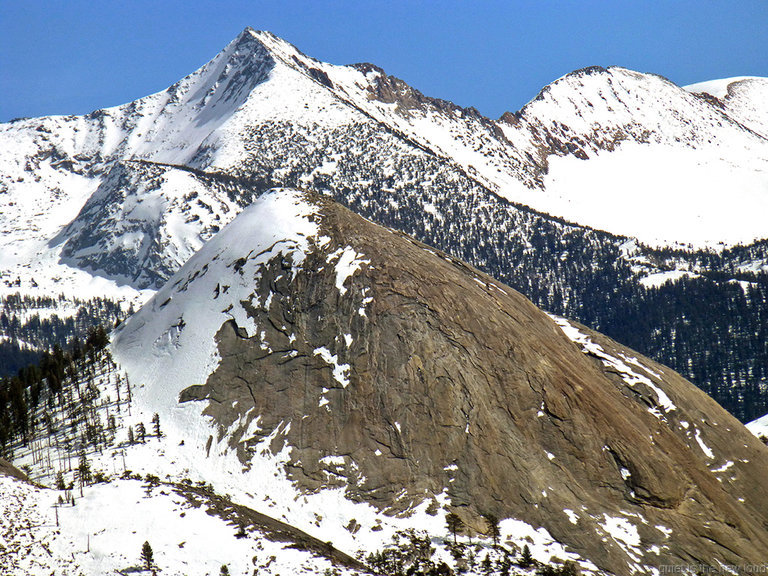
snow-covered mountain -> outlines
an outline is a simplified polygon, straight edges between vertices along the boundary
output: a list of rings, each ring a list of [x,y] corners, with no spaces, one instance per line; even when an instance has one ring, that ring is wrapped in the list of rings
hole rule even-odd
[[[663,78],[618,68],[588,70],[572,74],[552,84],[521,111],[522,120],[540,125],[546,136],[568,149],[568,154],[550,156],[541,199],[524,202],[535,208],[585,225],[636,238],[653,245],[673,244],[715,247],[763,239],[767,234],[760,216],[768,206],[768,183],[765,159],[766,139],[743,115],[733,116],[710,101],[691,94]],[[758,107],[761,101],[758,97],[751,103]],[[757,211],[746,215],[744,209]]]
[[[375,152],[388,151],[381,178],[407,179],[398,166],[404,155],[412,163],[422,155],[434,156],[506,199],[577,223],[660,245],[728,246],[768,237],[761,215],[768,209],[767,144],[762,125],[764,80],[752,79],[729,83],[733,93],[720,105],[658,77],[619,68],[591,68],[571,73],[547,87],[521,111],[493,121],[443,101],[428,98],[371,65],[335,66],[318,62],[271,34],[247,29],[210,62],[166,90],[131,103],[80,117],[53,117],[17,121],[2,127],[0,145],[4,152],[0,173],[10,200],[3,228],[13,235],[5,241],[27,259],[30,250],[17,249],[36,240],[25,231],[49,239],[98,188],[101,197],[120,183],[108,177],[114,163],[137,159],[209,171],[290,180],[310,186],[322,174],[331,177],[349,157],[373,154],[364,137],[376,134]],[[342,132],[348,142],[332,147],[329,140]],[[131,244],[135,231],[126,230],[124,244]],[[361,180],[379,171],[368,167],[367,174],[357,171]],[[161,234],[159,221],[149,228]]]
[[[279,188],[262,195],[191,257],[143,308],[117,329],[109,353],[88,352],[76,370],[78,382],[48,401],[45,391],[27,443],[12,441],[15,464],[26,466],[34,480],[64,489],[43,491],[0,477],[2,517],[8,519],[5,562],[37,574],[70,565],[72,573],[88,575],[136,568],[141,542],[151,541],[162,572],[185,575],[196,560],[214,572],[221,563],[240,571],[251,561],[260,573],[321,572],[333,562],[347,573],[371,570],[351,559],[390,546],[400,530],[426,531],[427,559],[471,574],[503,572],[503,556],[519,564],[524,545],[540,563],[572,562],[587,574],[654,574],[659,565],[694,561],[714,566],[758,561],[768,550],[763,522],[768,513],[764,479],[768,453],[762,443],[708,397],[676,373],[576,323],[541,312],[520,294],[468,265],[393,230],[377,226],[319,194]],[[458,548],[445,524],[448,511],[457,514],[464,527]],[[497,518],[501,548],[494,548],[483,514]],[[101,506],[117,499],[131,506],[105,519]],[[97,480],[76,490],[85,470]],[[515,574],[531,574],[530,567],[516,566]],[[34,517],[34,528],[16,520]],[[402,562],[416,561],[403,550]]]
[[[682,371],[743,417],[753,416],[745,406],[768,377],[753,323],[767,305],[765,286],[754,275],[768,268],[768,248],[757,240],[768,236],[762,216],[766,211],[766,146],[760,78],[731,83],[733,96],[700,96],[658,77],[618,68],[591,68],[571,73],[548,86],[522,110],[495,120],[423,94],[372,65],[335,66],[317,61],[272,34],[247,29],[210,62],[166,90],[131,103],[81,116],[19,120],[0,126],[0,220],[0,294],[104,296],[139,306],[201,246],[267,187],[281,184],[329,193],[359,213],[453,253],[525,292],[539,305],[603,329]],[[679,290],[668,282],[675,277],[716,291],[710,301],[723,304],[708,314],[726,318],[719,329],[747,352],[736,360],[718,347],[722,335],[707,337],[677,324],[679,296],[654,292]],[[687,360],[703,341],[702,357],[687,367]]]
[[[709,81],[686,86],[684,88],[693,93],[710,95],[717,99],[716,103],[720,105],[730,117],[764,137],[768,137],[768,116],[764,104],[768,91],[768,79],[759,77],[738,77]]]

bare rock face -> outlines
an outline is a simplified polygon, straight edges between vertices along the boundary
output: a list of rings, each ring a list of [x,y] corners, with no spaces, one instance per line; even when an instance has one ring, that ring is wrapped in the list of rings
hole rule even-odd
[[[768,492],[762,481],[768,468],[768,449],[706,395],[677,374],[585,328],[548,316],[512,289],[466,265],[409,238],[369,222],[325,198],[307,197],[316,207],[321,235],[331,240],[316,245],[298,268],[283,254],[269,260],[253,283],[254,299],[240,302],[257,328],[254,337],[232,319],[221,326],[217,336],[220,364],[204,384],[184,389],[180,401],[209,400],[205,412],[219,424],[222,434],[251,410],[265,436],[279,429],[271,449],[292,448],[287,466],[294,481],[307,492],[343,485],[349,498],[370,503],[392,514],[406,514],[413,506],[443,493],[466,523],[482,531],[481,513],[520,520],[541,527],[601,568],[621,575],[641,566],[681,563],[734,564],[768,558]],[[246,467],[258,438],[244,440],[242,429],[228,438]]]

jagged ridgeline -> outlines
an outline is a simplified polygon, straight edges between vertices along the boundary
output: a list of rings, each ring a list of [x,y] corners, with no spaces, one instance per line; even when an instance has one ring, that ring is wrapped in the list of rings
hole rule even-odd
[[[42,290],[75,294],[97,277],[103,297],[128,302],[146,301],[195,252],[270,184],[323,191],[365,217],[405,232],[475,266],[523,292],[538,306],[583,322],[682,372],[744,422],[768,411],[766,326],[768,253],[761,195],[749,191],[766,189],[768,148],[764,78],[727,83],[720,97],[683,89],[660,77],[619,68],[579,70],[554,82],[521,110],[496,120],[423,94],[372,65],[335,66],[316,61],[273,35],[247,29],[210,62],[161,93],[87,115],[20,120],[0,127],[0,190],[3,194],[3,249],[35,255],[0,272],[7,285],[18,280],[22,294]]]

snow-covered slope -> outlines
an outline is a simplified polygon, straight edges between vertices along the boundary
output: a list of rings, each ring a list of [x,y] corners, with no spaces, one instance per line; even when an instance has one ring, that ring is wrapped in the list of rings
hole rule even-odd
[[[312,246],[323,243],[315,220],[316,209],[294,191],[283,190],[259,198],[228,227],[226,233],[215,236],[179,270],[174,279],[163,286],[147,304],[139,319],[129,327],[118,332],[115,342],[119,362],[136,378],[143,382],[152,382],[154,387],[136,393],[136,402],[155,406],[172,406],[188,382],[204,382],[217,363],[217,356],[215,336],[224,322],[231,319],[248,332],[249,322],[240,303],[252,300],[254,278],[265,263],[280,253],[292,267],[299,267]],[[177,373],[177,387],[173,388],[159,375]],[[193,318],[183,317],[191,313]]]
[[[90,261],[73,268],[59,261],[61,245],[69,239],[67,233],[82,230],[83,224],[63,230],[87,202],[99,203],[102,196],[126,192],[109,188],[121,184],[108,176],[117,161],[135,159],[145,159],[174,164],[189,163],[213,132],[222,128],[255,87],[267,77],[273,62],[249,33],[236,39],[208,64],[164,91],[122,106],[101,110],[82,117],[51,117],[21,120],[0,126],[0,190],[5,193],[1,212],[3,236],[0,252],[3,256],[1,275],[11,279],[21,275],[28,283],[32,275],[48,274],[43,283],[48,291],[83,293],[92,282],[88,274],[82,275],[78,269],[86,268]],[[157,224],[144,231],[152,237],[173,236],[180,231],[162,214],[163,203],[153,205],[154,215],[138,215],[146,224]],[[98,293],[119,298],[131,297],[143,299],[135,290],[126,292],[102,282],[98,284]],[[115,242],[129,247],[138,241],[129,226]],[[163,272],[139,269],[130,272],[138,278]],[[136,220],[130,207],[111,207]],[[169,243],[190,244],[188,238],[170,238]],[[181,250],[185,258],[191,254],[189,249]],[[167,230],[160,230],[158,223],[167,224]],[[142,286],[140,281],[129,288]],[[140,202],[137,197],[127,202]]]
[[[761,485],[757,471],[766,457],[760,444],[724,411],[676,374],[563,319],[550,320],[510,289],[452,259],[354,216],[321,197],[281,188],[260,197],[190,259],[148,303],[117,331],[112,350],[132,382],[133,419],[145,419],[158,412],[168,439],[161,444],[150,443],[127,453],[128,469],[201,478],[250,507],[267,504],[271,514],[318,538],[330,537],[343,552],[376,548],[396,529],[411,526],[442,534],[445,509],[462,509],[470,521],[473,507],[489,506],[484,490],[490,490],[503,518],[503,537],[520,544],[521,534],[539,533],[536,550],[546,562],[555,555],[622,573],[644,572],[655,563],[702,552],[713,542],[730,542],[744,553],[763,544],[754,527]],[[733,524],[732,506],[740,507],[739,526],[733,533],[716,530],[703,539],[687,524],[693,516],[722,517],[717,526]],[[504,429],[498,458],[481,456],[497,425]],[[495,487],[494,477],[514,477],[518,483]],[[515,424],[495,420],[512,409]],[[594,495],[597,484],[608,486],[606,494]],[[391,481],[404,468],[408,480]],[[522,333],[509,333],[506,318]],[[473,401],[460,410],[464,393]],[[713,555],[723,563],[732,556]],[[421,383],[434,394],[421,393]]]
[[[659,77],[618,68],[581,70],[555,81],[521,111],[492,121],[473,110],[428,97],[371,64],[339,66],[318,62],[272,34],[246,29],[210,62],[166,90],[131,103],[80,116],[26,119],[0,125],[0,294],[64,294],[69,298],[97,295],[137,305],[147,300],[211,235],[264,190],[275,185],[312,189],[332,196],[367,217],[399,229],[461,257],[521,289],[547,309],[599,326],[626,326],[613,318],[598,293],[621,294],[645,275],[664,279],[726,274],[733,280],[768,267],[764,243],[718,259],[694,250],[705,245],[720,250],[766,236],[762,214],[766,212],[766,141],[762,127],[762,81],[753,78],[736,82],[724,102],[684,90]],[[681,355],[666,343],[643,349],[669,364]],[[680,333],[666,325],[649,328],[645,341]],[[673,259],[641,244],[684,247]],[[721,374],[749,374],[753,365],[727,366]],[[754,336],[755,330],[738,318],[732,331]],[[611,279],[598,289],[594,284],[595,270]],[[572,226],[526,206],[575,222]],[[687,376],[705,372],[694,365]],[[621,246],[636,246],[631,257]],[[586,229],[580,223],[619,235]]]
[[[717,98],[728,115],[764,137],[768,138],[768,114],[766,103],[768,96],[768,78],[758,77],[737,77],[719,80],[714,80],[684,87],[691,92],[709,94]]]
[[[684,86],[682,87],[690,92],[699,94],[704,93],[708,94],[722,101],[728,96],[731,85],[737,84],[744,80],[764,80],[764,78],[747,76],[738,76],[729,78],[710,80]]]
[[[732,82],[724,105],[716,105],[659,77],[618,68],[592,68],[570,74],[548,86],[520,112],[493,122],[472,110],[427,97],[372,65],[338,66],[318,62],[269,33],[247,29],[210,62],[166,90],[131,103],[81,116],[18,120],[0,127],[0,188],[3,192],[2,275],[9,280],[46,270],[49,276],[67,278],[55,290],[81,292],[91,281],[71,268],[84,269],[134,288],[157,287],[204,241],[212,222],[178,228],[178,218],[159,214],[169,203],[145,204],[140,214],[133,206],[136,187],[157,185],[134,182],[129,195],[113,171],[117,162],[141,160],[296,185],[316,186],[325,179],[338,180],[344,164],[356,156],[365,160],[353,168],[360,183],[389,179],[436,179],[435,169],[421,166],[430,156],[455,177],[465,176],[504,198],[565,219],[650,243],[721,247],[768,237],[761,214],[768,212],[768,142],[765,137],[764,80],[753,78]],[[168,247],[162,258],[146,258],[152,241]],[[116,270],[112,261],[131,252],[130,270]],[[99,224],[93,222],[95,206],[107,209]],[[229,201],[217,193],[206,203],[212,206]],[[139,224],[112,226],[118,216],[124,217]],[[176,194],[193,184],[177,177]],[[78,223],[63,228],[83,210]],[[83,228],[96,228],[84,239]]]
[[[261,38],[283,62],[295,62],[327,79],[327,86],[342,99],[429,150],[458,164],[465,172],[504,198],[576,222],[657,245],[675,244],[717,248],[764,238],[768,232],[758,215],[768,210],[768,147],[761,120],[766,108],[758,93],[745,95],[725,111],[656,75],[640,73],[618,67],[585,69],[568,75],[550,85],[516,115],[505,115],[499,123],[490,121],[473,111],[425,96],[373,66],[340,67],[319,63],[297,52],[291,45],[265,34]],[[757,90],[758,79],[752,80],[752,92]]]
[[[759,437],[764,439],[768,439],[768,414],[747,424],[746,423],[746,427],[754,434]]]
[[[150,574],[141,558],[142,546],[148,541],[153,553],[153,567],[167,576],[186,576],[197,573],[219,575],[222,566],[226,566],[230,574],[250,574],[254,570],[263,575],[304,573],[323,574],[334,569],[337,575],[358,573],[309,551],[279,540],[244,522],[242,535],[238,535],[237,525],[205,498],[205,493],[195,493],[181,486],[175,488],[127,478],[87,487],[74,504],[59,504],[61,492],[33,486],[9,477],[0,476],[0,570],[3,574],[32,576],[54,574],[73,576],[96,576],[134,572]]]
[[[236,185],[191,171],[153,163],[131,161],[115,164],[97,189],[89,198],[77,216],[49,244],[53,247],[61,247],[61,261],[74,269],[84,269],[134,287],[151,288],[160,284],[170,276],[216,232],[236,215],[241,207],[229,196]]]
[[[228,198],[221,191],[202,199],[216,213],[188,225],[177,227],[178,218],[162,212],[175,206],[167,200],[150,202],[142,190],[171,189],[159,194],[180,197],[195,192],[194,174],[176,172],[169,176],[169,169],[179,164],[216,173],[247,176],[247,188],[255,186],[254,178],[277,179],[296,168],[305,185],[336,171],[340,160],[357,154],[355,140],[365,143],[377,152],[389,148],[393,155],[425,153],[397,140],[360,111],[340,98],[300,66],[284,50],[278,58],[265,43],[284,45],[269,34],[246,30],[207,65],[164,91],[119,107],[101,110],[82,117],[53,117],[15,121],[0,127],[0,182],[3,230],[1,274],[11,282],[21,275],[23,284],[30,285],[31,273],[47,274],[46,285],[54,278],[64,278],[54,290],[79,293],[90,280],[71,268],[84,269],[133,288],[158,287],[209,235],[206,230],[223,223],[218,205],[231,205],[231,197],[245,203],[248,195],[242,189]],[[381,159],[390,178],[405,176],[393,170],[395,162],[386,157]],[[102,285],[102,292],[119,295],[121,291]],[[343,135],[348,139],[339,151],[333,148]],[[151,259],[150,250],[168,252]],[[126,266],[116,262],[130,253]],[[149,162],[167,167],[151,169]]]
[[[270,34],[258,33],[275,57],[309,72],[343,100],[429,150],[458,164],[462,170],[504,198],[582,224],[638,239],[654,245],[689,245],[715,248],[765,238],[768,232],[758,215],[768,210],[768,145],[763,128],[766,107],[753,78],[750,92],[724,110],[659,76],[618,68],[590,68],[570,74],[551,84],[518,113],[493,122],[471,109],[462,109],[444,101],[429,98],[373,66],[340,67],[317,62]]]
[[[714,248],[761,239],[768,233],[759,215],[768,210],[768,164],[765,159],[768,141],[739,117],[735,118],[708,100],[700,98],[658,76],[613,67],[587,69],[570,74],[548,86],[514,118],[512,126],[503,126],[505,134],[525,128],[541,141],[550,143],[556,153],[549,157],[543,190],[531,191],[526,198],[517,199],[537,209],[613,233],[636,237],[648,245],[689,245]]]
[[[542,211],[562,216],[592,227],[634,237],[651,246],[669,245],[680,248],[709,248],[718,250],[736,244],[749,244],[766,236],[764,213],[768,213],[768,165],[762,152],[749,152],[725,146],[723,151],[640,144],[628,141],[611,153],[600,152],[586,162],[573,156],[556,157],[550,160],[550,171],[545,179],[546,187],[541,200],[531,203]]]

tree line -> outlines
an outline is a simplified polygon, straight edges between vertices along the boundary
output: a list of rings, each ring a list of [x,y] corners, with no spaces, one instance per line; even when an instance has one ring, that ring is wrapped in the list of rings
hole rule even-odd
[[[18,442],[26,446],[34,426],[45,424],[35,420],[34,415],[41,403],[41,399],[44,395],[51,406],[57,398],[62,398],[66,382],[77,382],[85,370],[92,370],[97,358],[104,352],[109,342],[106,329],[100,325],[88,330],[86,337],[82,340],[76,336],[71,337],[67,350],[57,344],[41,353],[38,361],[19,369],[16,375],[0,378],[0,454],[7,456],[11,442]]]

